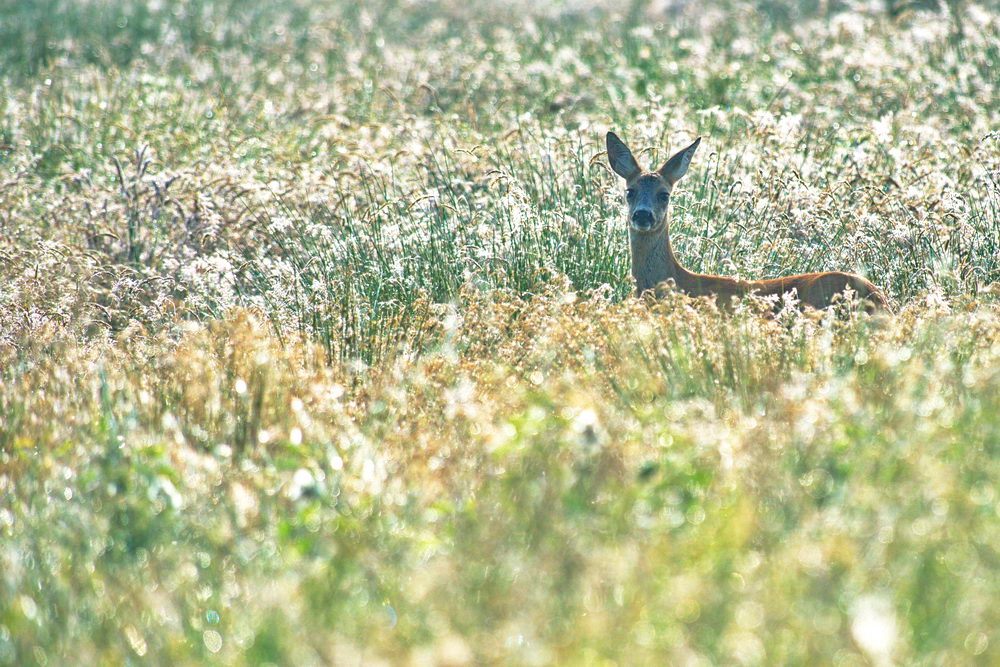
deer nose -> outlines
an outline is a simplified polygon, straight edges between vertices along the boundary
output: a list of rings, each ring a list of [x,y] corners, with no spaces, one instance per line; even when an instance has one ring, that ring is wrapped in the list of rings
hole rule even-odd
[[[650,229],[653,225],[653,216],[651,211],[643,209],[637,209],[632,214],[631,218],[633,226],[638,230],[643,231]]]

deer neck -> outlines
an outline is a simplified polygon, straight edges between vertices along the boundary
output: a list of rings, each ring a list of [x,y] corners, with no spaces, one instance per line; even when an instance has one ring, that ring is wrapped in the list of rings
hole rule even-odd
[[[654,288],[659,284],[672,279],[679,289],[683,290],[692,274],[678,262],[672,250],[666,224],[661,229],[650,232],[638,232],[630,227],[629,232],[631,249],[632,273],[636,283],[637,295]]]

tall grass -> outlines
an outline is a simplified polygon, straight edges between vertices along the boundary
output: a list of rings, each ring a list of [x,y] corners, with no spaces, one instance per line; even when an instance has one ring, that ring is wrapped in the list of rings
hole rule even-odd
[[[910,306],[886,329],[838,319],[773,322],[749,312],[726,315],[679,297],[652,309],[640,302],[568,301],[558,288],[526,301],[499,291],[470,293],[459,323],[445,316],[431,334],[430,352],[353,376],[328,368],[323,350],[298,340],[279,341],[247,315],[165,336],[87,347],[49,335],[24,345],[19,369],[6,358],[2,397],[5,506],[4,655],[12,663],[80,657],[188,660],[330,662],[349,660],[511,661],[821,660],[837,652],[877,659],[988,660],[995,649],[995,563],[989,552],[996,526],[997,331],[995,307],[954,315]]]
[[[49,0],[0,6],[0,476],[0,664],[127,663],[367,664],[996,663],[997,538],[1000,228],[997,10],[983,3],[861,5],[723,1],[674,6],[643,3],[278,2]],[[655,165],[695,135],[705,139],[672,204],[671,237],[680,260],[692,269],[754,279],[829,268],[861,272],[886,290],[898,314],[880,321],[849,313],[762,315],[752,298],[729,313],[675,294],[655,303],[632,300],[621,189],[602,154],[607,129],[625,135],[645,165]]]

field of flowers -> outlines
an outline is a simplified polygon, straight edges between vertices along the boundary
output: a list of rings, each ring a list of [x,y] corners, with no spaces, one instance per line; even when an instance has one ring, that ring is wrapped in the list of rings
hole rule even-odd
[[[997,664],[1000,660],[1000,70],[1000,8],[989,2],[587,1],[333,0],[17,0],[0,9],[0,665],[125,664]],[[881,319],[848,312],[764,314],[767,306],[749,299],[730,312],[678,295],[643,302],[632,297],[622,191],[602,152],[605,131],[618,131],[650,166],[699,135],[703,142],[672,203],[672,244],[689,269],[755,279],[833,268],[861,273],[884,289],[897,312]]]

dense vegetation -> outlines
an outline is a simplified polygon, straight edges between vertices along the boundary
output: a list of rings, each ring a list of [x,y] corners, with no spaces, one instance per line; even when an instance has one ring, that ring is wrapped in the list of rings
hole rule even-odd
[[[1000,132],[1000,8],[977,3],[571,2],[123,0],[17,0],[0,6],[0,551],[0,664],[378,664],[783,664],[996,663],[1000,658]],[[730,312],[674,294],[656,303],[631,299],[620,182],[605,166],[602,135],[612,128],[652,165],[696,135],[705,139],[671,206],[674,249],[690,269],[752,278],[838,268],[862,273],[885,289],[897,312],[885,319],[847,312],[762,314],[766,306],[749,299]]]

